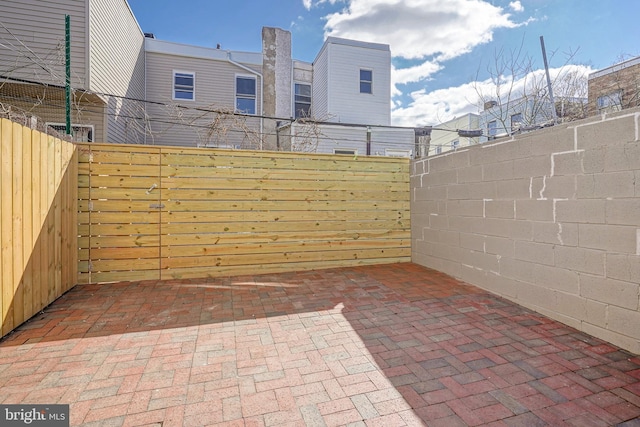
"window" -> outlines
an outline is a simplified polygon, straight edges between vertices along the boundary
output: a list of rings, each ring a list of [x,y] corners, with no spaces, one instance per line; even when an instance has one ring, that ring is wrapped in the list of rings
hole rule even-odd
[[[94,129],[93,125],[82,125],[72,124],[72,140],[75,142],[93,142],[93,133]],[[56,123],[46,123],[46,126],[64,135],[66,132],[66,124]]]
[[[622,109],[622,91],[616,91],[605,95],[597,97],[597,108],[600,113],[604,112],[619,111]]]
[[[238,76],[236,78],[236,110],[239,112],[249,114],[256,114],[256,80],[254,77]]]
[[[195,100],[194,92],[195,82],[195,74],[191,72],[182,72],[174,71],[173,76],[173,100]]]
[[[497,133],[497,121],[493,120],[493,121],[488,122],[488,131],[487,133],[490,138],[493,137],[495,137]]]
[[[435,154],[441,154],[442,152],[442,146],[440,145],[436,145],[435,148]]]
[[[455,140],[451,142],[451,149],[456,150],[459,146],[459,140]]]
[[[295,83],[294,114],[296,119],[301,118],[306,118],[310,117],[311,113],[311,85],[307,84],[303,84]]]
[[[355,155],[357,154],[357,150],[353,149],[334,149],[334,154],[342,154],[351,155]]]
[[[520,130],[520,129],[522,125],[522,113],[518,113],[511,116],[511,131],[514,132]]]
[[[360,93],[363,93],[372,94],[372,75],[373,71],[372,70],[360,69]]]
[[[385,149],[385,156],[394,157],[405,157],[410,158],[412,153],[412,150],[393,149]]]

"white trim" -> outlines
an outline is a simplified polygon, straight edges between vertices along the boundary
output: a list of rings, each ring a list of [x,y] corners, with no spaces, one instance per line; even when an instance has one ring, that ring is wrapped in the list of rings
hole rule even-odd
[[[72,123],[71,125],[72,129],[75,128],[86,128],[90,129],[91,133],[92,141],[77,141],[73,140],[76,142],[95,142],[95,126],[91,124],[87,125],[88,124],[76,124]],[[45,126],[48,127],[61,127],[66,129],[66,123],[46,122],[45,121]]]
[[[257,76],[255,75],[244,74],[240,73],[236,73],[234,79],[234,111],[239,112],[246,114],[255,115],[259,115],[258,102],[258,95]],[[253,100],[254,100],[254,113],[248,113],[238,110],[237,106],[238,96],[238,89],[237,82],[238,78],[242,78],[254,80],[255,84],[255,92]],[[246,97],[245,100],[250,98]]]
[[[196,72],[192,71],[175,70],[175,68],[172,72],[171,91],[172,89],[172,100],[179,101],[187,101],[194,102],[196,99],[196,93],[195,89],[196,85]],[[176,91],[176,87],[175,82],[176,74],[192,75],[193,79],[192,99],[180,98],[176,98],[175,95]]]

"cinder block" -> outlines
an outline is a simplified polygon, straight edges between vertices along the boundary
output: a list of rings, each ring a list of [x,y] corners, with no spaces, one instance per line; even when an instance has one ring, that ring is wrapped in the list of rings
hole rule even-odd
[[[556,176],[575,175],[584,173],[583,167],[584,151],[573,151],[569,152],[552,154],[553,160],[553,175]]]
[[[569,128],[565,125],[554,126],[554,127],[518,136],[527,138],[531,148],[531,155],[542,155],[546,154],[550,155],[556,152],[561,152],[574,150],[575,144],[574,132],[572,128]]]
[[[624,254],[636,254],[637,248],[637,228],[632,226],[605,225],[589,224],[578,224],[579,242],[579,246],[586,248],[597,249]]]
[[[497,193],[496,188],[499,183],[504,181],[498,181],[496,182],[474,182],[468,184],[469,188],[469,195],[470,199],[476,200],[493,199],[497,199]]]
[[[435,230],[447,230],[448,228],[448,218],[446,215],[442,215],[435,213],[431,213],[429,216],[429,220],[430,228],[431,228]]]
[[[523,261],[511,258],[502,258],[500,261],[500,274],[506,277],[514,279],[524,283],[533,284],[535,280],[534,272],[536,267],[536,264],[527,261]]]
[[[454,230],[461,232],[472,233],[475,228],[477,228],[475,225],[479,218],[456,216],[448,216],[449,229]]]
[[[447,169],[445,170],[436,171],[432,170],[428,175],[424,175],[423,183],[424,185],[425,179],[429,186],[432,186],[457,184],[457,174],[455,169]]]
[[[518,302],[526,306],[535,306],[534,310],[539,311],[540,308],[544,308],[547,310],[555,312],[554,308],[555,294],[557,292],[545,286],[541,286],[533,284],[519,288],[518,298]]]
[[[605,153],[604,162],[604,171],[606,172],[627,171],[640,169],[640,158],[634,156],[640,156],[640,142],[634,142],[636,141],[624,144],[607,146],[603,148]]]
[[[547,177],[544,181],[545,188],[542,193],[545,198],[552,199],[574,199],[576,196],[576,186],[577,176],[554,176],[552,177]]]
[[[526,199],[524,200],[516,200],[516,207],[515,211],[516,215],[516,219],[522,220],[541,221],[554,221],[553,208],[553,200],[544,200]]]
[[[411,202],[410,206],[411,214],[425,214],[429,215],[429,214],[437,212],[437,208],[438,204],[435,200],[417,200]]]
[[[495,198],[502,199],[524,199],[530,197],[530,191],[531,179],[520,179],[516,179],[503,181],[498,181],[495,183],[496,187],[497,197]]]
[[[456,231],[450,231],[443,229],[438,230],[439,235],[438,239],[440,243],[450,246],[460,246],[460,242],[459,233]]]
[[[567,293],[578,295],[580,294],[580,282],[578,273],[574,271],[551,266],[541,265],[537,265],[534,271],[534,282],[539,286],[546,287]]]
[[[617,199],[602,201],[605,205],[606,223],[618,225],[631,225],[640,227],[640,198],[635,198],[633,199]]]
[[[447,199],[470,199],[469,190],[469,186],[465,184],[454,184],[446,187],[447,189]]]
[[[606,327],[606,316],[608,304],[601,302],[587,299],[586,308],[586,316],[583,320],[587,321],[592,324],[602,327]]]
[[[478,182],[482,181],[482,165],[476,165],[474,166],[470,166],[457,169],[457,183],[463,183]]]
[[[542,264],[550,266],[554,266],[554,254],[553,245],[542,243],[523,241],[515,241],[515,258],[521,260],[531,262],[537,264]]]
[[[460,279],[467,283],[486,289],[487,283],[487,275],[486,271],[477,269],[463,263],[460,268]]]
[[[507,238],[491,236],[485,236],[484,241],[484,252],[502,257],[514,258],[515,254],[515,242],[512,238]]]
[[[606,256],[606,277],[637,284],[640,284],[640,255],[631,255],[607,253]]]
[[[605,224],[605,200],[599,199],[583,199],[581,200],[560,200],[556,201],[556,221],[561,222],[577,223],[596,224]]]
[[[413,213],[415,211],[412,211],[411,218],[411,228],[412,238],[416,238],[422,235],[422,230],[430,227],[430,218],[429,214]]]
[[[543,243],[559,244],[567,246],[577,246],[578,242],[578,225],[570,223],[537,222],[533,222],[533,241]]]
[[[630,337],[637,340],[640,340],[640,313],[636,310],[631,310],[615,306],[610,306],[608,310],[607,324],[609,329],[616,331],[616,332]]]
[[[460,242],[460,246],[463,248],[476,251],[484,251],[484,241],[485,237],[478,234],[463,232],[459,234]]]
[[[494,272],[487,273],[486,288],[489,291],[508,298],[512,300],[517,298],[519,288],[528,285],[508,277],[503,276]]]
[[[627,282],[586,274],[580,274],[580,295],[593,300],[632,310],[638,310],[639,299],[638,298],[638,284],[634,284]]]
[[[604,172],[605,168],[605,163],[606,147],[598,147],[585,151],[584,150],[583,163],[583,170],[585,174],[589,174],[600,173]]]
[[[515,219],[515,201],[511,200],[484,200],[484,216],[488,218],[496,218]]]
[[[635,141],[635,117],[632,115],[612,118],[576,126],[578,149],[590,149],[602,146],[610,146],[614,144],[623,144],[631,141]]]
[[[442,186],[433,186],[425,185],[424,181],[420,186],[415,188],[414,193],[414,200],[418,201],[421,200],[442,200],[446,199],[446,187]]]
[[[624,197],[633,197],[635,194],[635,175],[633,171],[625,171],[621,172],[617,172],[583,175],[577,177],[577,198],[601,198]]]
[[[474,222],[472,231],[478,234],[485,234],[491,236],[495,236],[511,238],[517,240],[532,241],[532,222],[506,219],[486,218],[482,218],[475,222]]]
[[[520,159],[513,160],[513,178],[527,178],[539,176],[550,175],[551,171],[551,155],[541,155],[537,156]]]
[[[581,321],[588,318],[587,315],[587,299],[578,295],[561,292],[557,292],[555,295],[556,297],[554,310],[561,314],[575,319]]]
[[[513,161],[503,161],[505,162],[483,164],[483,181],[494,181],[509,180],[514,179],[514,165]]]
[[[555,255],[555,266],[561,268],[604,276],[605,274],[605,252],[603,251],[558,245],[554,247]]]
[[[460,216],[483,217],[483,201],[479,200],[448,200],[447,203],[447,214],[450,215]]]

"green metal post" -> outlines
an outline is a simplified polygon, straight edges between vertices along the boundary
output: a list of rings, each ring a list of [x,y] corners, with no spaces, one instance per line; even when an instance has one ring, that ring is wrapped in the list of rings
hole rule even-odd
[[[66,62],[65,84],[66,128],[66,135],[72,135],[71,120],[71,86],[70,82],[71,76],[71,53],[70,30],[70,16],[65,14],[65,64]]]

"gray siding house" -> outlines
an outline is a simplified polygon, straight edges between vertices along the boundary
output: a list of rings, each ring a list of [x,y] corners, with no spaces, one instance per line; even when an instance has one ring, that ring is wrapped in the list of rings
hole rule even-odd
[[[291,53],[291,32],[269,27],[262,28],[262,52],[241,52],[162,41],[142,32],[126,0],[5,0],[0,2],[0,103],[38,117],[52,127],[61,128],[64,120],[64,15],[71,15],[71,82],[74,96],[73,123],[75,140],[259,149],[297,150],[332,153],[411,156],[415,139],[412,130],[390,127],[391,57],[388,45],[328,37],[313,63],[294,60]]]
[[[0,4],[0,79],[0,102],[17,107],[19,111],[28,111],[55,127],[65,122],[63,103],[64,97],[62,88],[65,84],[65,15],[70,15],[71,61],[71,85],[73,89],[74,105],[72,121],[77,140],[125,142],[138,137],[140,124],[134,113],[139,107],[125,98],[143,99],[145,94],[144,55],[144,37],[126,0],[2,0]],[[46,88],[27,83],[34,82],[48,84]]]

